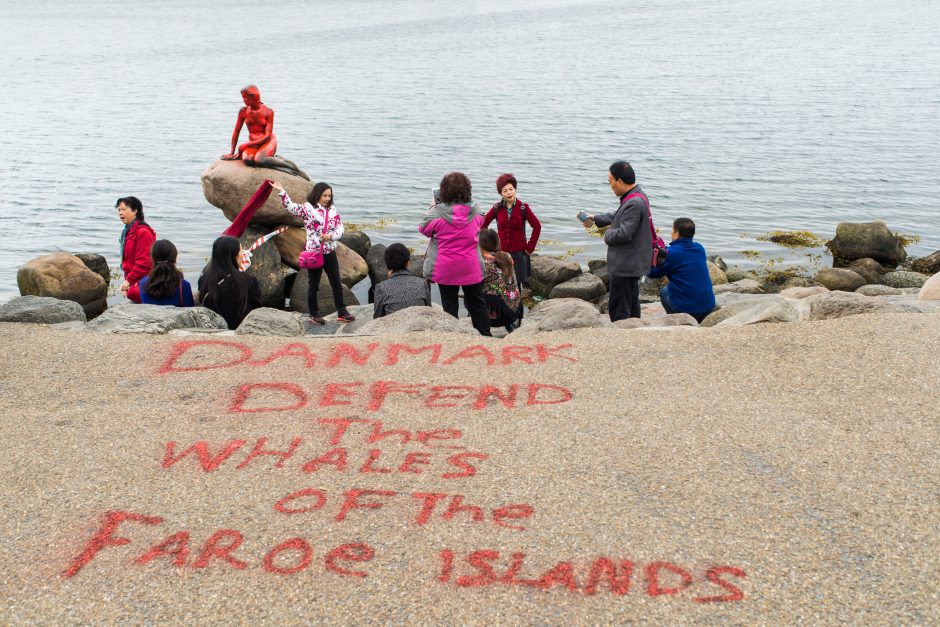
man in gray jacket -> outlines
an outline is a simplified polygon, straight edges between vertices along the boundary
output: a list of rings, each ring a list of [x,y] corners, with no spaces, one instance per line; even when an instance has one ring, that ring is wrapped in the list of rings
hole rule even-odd
[[[585,223],[589,226],[592,222],[600,228],[611,226],[604,234],[604,241],[608,245],[607,258],[607,269],[610,276],[609,313],[611,321],[640,316],[639,289],[639,279],[650,271],[652,260],[652,235],[650,227],[650,212],[646,195],[636,183],[635,173],[630,164],[624,161],[617,161],[610,166],[608,178],[611,189],[620,199],[619,207],[615,212],[590,216]]]

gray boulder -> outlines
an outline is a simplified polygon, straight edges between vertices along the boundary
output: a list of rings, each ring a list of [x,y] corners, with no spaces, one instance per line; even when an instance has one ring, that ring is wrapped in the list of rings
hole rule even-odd
[[[606,292],[604,282],[598,277],[590,273],[582,274],[570,280],[555,286],[551,291],[549,296],[551,299],[566,298],[577,298],[582,300],[591,301],[603,296]]]
[[[940,273],[940,251],[937,251],[929,255],[913,260],[911,264],[911,267],[914,271],[929,275]]]
[[[373,288],[383,281],[388,277],[388,269],[384,260],[384,253],[387,247],[381,244],[377,244],[370,247],[365,258],[368,268],[368,274]]]
[[[86,316],[82,306],[73,301],[47,297],[34,296],[30,295],[14,298],[0,307],[0,322],[18,322],[48,324],[55,324],[74,321],[86,322]]]
[[[851,292],[861,287],[867,283],[866,279],[855,271],[844,268],[823,268],[818,271],[815,277],[815,281],[832,291],[838,291]]]
[[[940,301],[940,273],[933,275],[921,288],[917,297],[919,301]]]
[[[648,327],[664,327],[687,326],[697,327],[699,324],[695,318],[685,312],[652,317],[648,319]]]
[[[412,255],[409,260],[408,266],[407,268],[410,273],[414,275],[422,278],[424,277],[423,266],[425,255]]]
[[[829,291],[825,286],[810,286],[808,287],[792,287],[782,290],[779,295],[786,298],[795,299],[803,299],[818,294],[825,293]]]
[[[776,294],[750,295],[731,293],[726,293],[716,296],[716,301],[719,307],[703,320],[700,326],[705,327],[714,327],[723,321],[748,310],[760,306],[764,306],[768,303],[786,302],[784,298]]]
[[[513,333],[512,337],[525,337],[542,332],[578,328],[610,327],[611,323],[608,316],[600,313],[593,304],[579,299],[571,298],[561,298],[542,301],[528,312],[521,327]]]
[[[761,323],[786,323],[796,321],[800,319],[799,311],[785,299],[774,301],[767,301],[755,303],[749,307],[742,307],[740,311],[723,319],[712,326],[720,327],[739,326]],[[702,326],[708,321],[707,317]]]
[[[309,313],[307,301],[309,281],[309,272],[303,271],[297,274],[290,291],[290,308],[294,311],[305,313]],[[325,316],[337,311],[332,294],[332,290],[325,272],[322,272],[317,294],[317,299],[320,316]],[[358,300],[349,287],[343,284],[342,289],[346,306],[359,305]]]
[[[640,303],[659,303],[661,290],[668,282],[667,278],[663,277],[658,279],[653,279],[647,278],[639,284],[639,299]]]
[[[730,266],[724,270],[727,280],[732,283],[745,279],[749,279],[757,281],[759,278],[755,272],[746,270],[738,266]]]
[[[610,276],[607,267],[607,262],[604,260],[590,260],[588,263],[590,273],[595,276],[601,279],[605,286],[605,290],[609,290],[610,282]]]
[[[355,335],[399,335],[407,333],[427,331],[451,333],[459,333],[480,336],[474,328],[460,325],[457,319],[435,308],[422,306],[416,306],[397,311],[387,316],[372,320],[355,331]]]
[[[861,294],[837,291],[827,293],[809,297],[804,301],[809,307],[808,320],[825,320],[861,314],[882,313],[904,313],[905,309],[880,298],[865,296]]]
[[[847,266],[857,259],[871,258],[883,265],[891,267],[895,267],[906,258],[906,253],[900,239],[892,233],[883,220],[869,223],[856,223],[842,222],[837,225],[835,237],[826,244],[832,254],[834,266],[839,267]]]
[[[730,283],[713,285],[713,293],[718,294],[728,292],[742,293],[747,294],[760,294],[764,293],[764,289],[760,283],[752,279],[743,279]]]
[[[867,284],[876,284],[880,282],[881,278],[885,271],[883,266],[872,258],[864,258],[855,261],[847,268],[857,273],[865,279]]]
[[[303,315],[296,312],[290,312],[264,307],[250,311],[235,331],[235,335],[255,335],[288,337],[304,335]]]
[[[882,283],[888,286],[898,288],[921,288],[926,282],[928,278],[926,275],[917,272],[903,271],[887,272],[882,278]]]
[[[84,330],[103,333],[121,334],[134,333],[163,334],[176,329],[212,329],[227,330],[226,321],[218,314],[206,308],[200,307],[179,308],[175,307],[141,304],[125,303],[109,309],[100,316],[84,325]]]
[[[856,289],[855,292],[869,297],[882,296],[902,295],[904,293],[902,289],[879,284],[869,284]]]
[[[294,202],[304,202],[314,183],[295,175],[268,168],[249,166],[240,160],[229,161],[218,160],[208,166],[201,174],[201,179],[204,196],[209,203],[220,209],[228,220],[232,221],[266,178],[281,182]],[[303,226],[302,220],[283,209],[278,194],[273,190],[265,203],[252,217],[251,224],[272,226],[281,225]]]
[[[545,297],[549,297],[551,291],[555,286],[570,280],[582,274],[582,270],[579,264],[575,262],[561,260],[551,257],[540,255],[531,255],[531,273],[529,281],[529,285],[535,294]]]
[[[77,257],[68,253],[54,253],[35,258],[23,265],[17,272],[17,282],[21,295],[42,296],[74,301],[82,306],[88,319],[94,318],[107,308],[107,295],[108,285],[100,275],[92,271]]]
[[[371,246],[371,241],[368,235],[361,231],[354,231],[346,230],[339,241],[346,246],[358,254],[361,258],[366,258],[368,252]]]
[[[105,257],[96,253],[76,253],[75,256],[79,258],[88,268],[103,278],[106,284],[110,284],[111,277],[110,268]]]
[[[260,286],[263,307],[283,308],[285,300],[285,289],[284,285],[285,277],[282,267],[281,255],[274,242],[270,241],[253,250],[251,261],[251,265],[246,272],[257,278]],[[267,228],[249,226],[240,240],[242,246],[246,251],[256,239],[271,231]]]
[[[713,285],[716,285],[728,283],[727,277],[722,269],[717,265],[709,261],[707,264],[711,281]]]

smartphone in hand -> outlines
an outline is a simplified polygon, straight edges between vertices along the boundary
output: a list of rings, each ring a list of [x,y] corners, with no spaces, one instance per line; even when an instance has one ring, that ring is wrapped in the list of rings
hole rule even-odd
[[[432,189],[432,195],[434,204],[439,204],[441,203],[440,192],[440,188],[436,188]]]
[[[589,218],[589,214],[585,211],[582,210],[582,211],[577,214],[577,218],[583,223],[587,222]]]

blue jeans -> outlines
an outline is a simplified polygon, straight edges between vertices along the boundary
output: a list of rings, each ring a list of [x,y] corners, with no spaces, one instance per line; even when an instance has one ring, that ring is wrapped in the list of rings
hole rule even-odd
[[[679,310],[672,304],[669,293],[669,287],[668,285],[660,291],[660,301],[664,309],[667,314],[682,313],[687,313],[697,320],[700,324],[711,312],[711,311],[695,313],[689,312],[683,312]]]

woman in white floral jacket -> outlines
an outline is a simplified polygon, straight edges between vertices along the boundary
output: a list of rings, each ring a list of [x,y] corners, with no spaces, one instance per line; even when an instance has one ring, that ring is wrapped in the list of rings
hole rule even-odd
[[[324,269],[328,277],[338,314],[338,320],[342,322],[351,322],[356,318],[348,312],[344,301],[338,261],[336,251],[337,243],[344,233],[344,228],[337,210],[333,206],[333,194],[331,186],[323,182],[317,183],[308,195],[306,203],[300,204],[292,202],[286,191],[280,183],[275,182],[271,185],[278,191],[283,207],[289,212],[303,219],[306,235],[305,251],[317,251],[322,249],[323,265],[319,268],[308,268],[308,305],[310,321],[320,325],[326,324],[324,318],[320,316],[317,297],[320,280]]]

